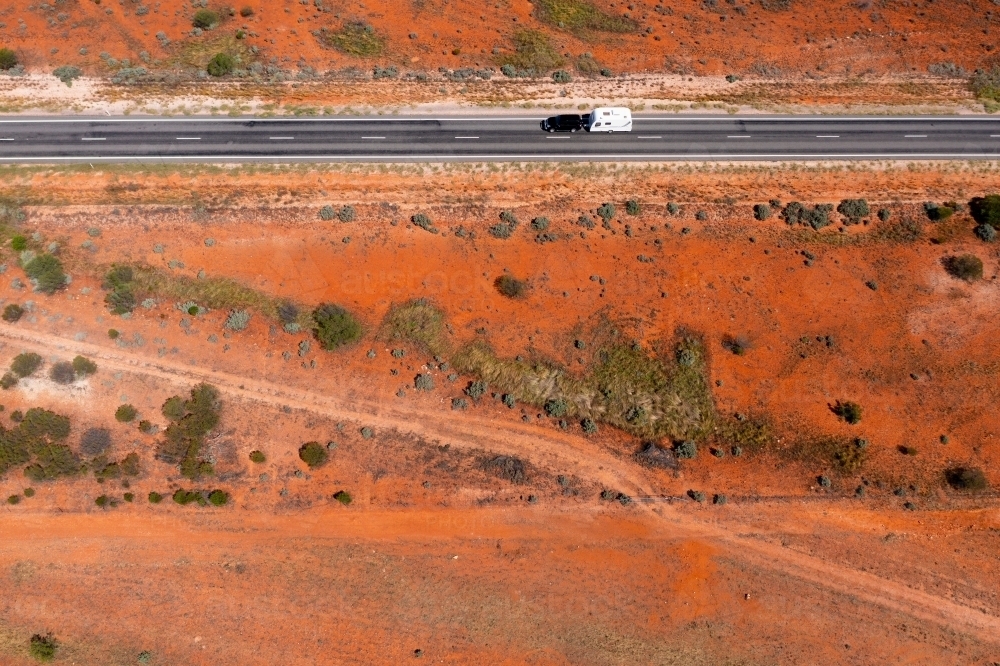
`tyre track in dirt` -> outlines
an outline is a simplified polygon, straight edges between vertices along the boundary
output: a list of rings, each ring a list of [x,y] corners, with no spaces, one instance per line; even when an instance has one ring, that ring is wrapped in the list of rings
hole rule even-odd
[[[181,364],[123,354],[101,346],[4,326],[0,331],[0,338],[45,353],[60,350],[97,359],[106,368],[150,376],[180,385],[207,381],[227,394],[251,402],[310,411],[332,419],[353,421],[381,429],[396,431],[465,448],[485,449],[524,458],[539,466],[562,469],[571,464],[579,474],[613,488],[639,495],[651,494],[646,482],[633,466],[577,437],[546,432],[513,423],[504,425],[504,430],[478,423],[471,416],[440,411],[385,403],[379,400],[352,396],[349,402],[305,390],[289,388],[265,381],[250,379],[215,370],[188,367]],[[829,562],[763,540],[738,536],[732,523],[710,523],[679,511],[677,507],[660,504],[641,506],[637,509],[658,518],[662,527],[685,536],[712,541],[752,566],[797,578],[815,586],[965,634],[987,644],[1000,645],[1000,618],[879,576]]]

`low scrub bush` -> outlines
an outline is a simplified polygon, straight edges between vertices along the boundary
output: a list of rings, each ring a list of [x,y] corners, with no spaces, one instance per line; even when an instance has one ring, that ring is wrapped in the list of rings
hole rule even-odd
[[[564,70],[558,70],[552,74],[553,81],[557,83],[568,83],[572,81],[572,77],[570,73]]]
[[[576,34],[584,34],[588,32],[626,33],[638,32],[640,24],[628,17],[603,11],[588,0],[539,0],[535,5],[537,19],[559,29],[567,30]]]
[[[157,446],[157,458],[165,462],[178,465],[183,476],[194,480],[205,474],[212,474],[211,464],[201,459],[200,454],[206,436],[219,422],[221,405],[217,389],[207,384],[199,384],[191,390],[190,397],[186,402],[178,396],[168,399],[163,408],[163,414],[172,421],[164,432],[164,438]]]
[[[811,226],[814,230],[818,230],[830,225],[829,215],[833,208],[832,204],[818,204],[811,208],[798,202],[791,202],[785,206],[782,212],[782,216],[786,223],[791,226],[798,225]]]
[[[24,310],[19,304],[11,303],[6,305],[2,314],[2,319],[7,322],[14,323],[20,320],[24,313]]]
[[[415,343],[424,351],[433,356],[446,356],[451,348],[446,337],[446,329],[443,313],[430,302],[424,299],[416,299],[392,307],[386,315],[379,332],[378,337],[389,342],[403,340]]]
[[[27,276],[36,284],[39,291],[50,295],[66,286],[67,277],[63,270],[62,262],[56,257],[50,254],[43,253],[36,256],[26,263],[23,268]]]
[[[360,324],[348,311],[341,307],[333,304],[325,304],[320,306],[313,311],[314,331],[316,339],[325,350],[332,351],[342,346],[352,344],[358,341],[362,335],[362,328]]]
[[[2,378],[0,378],[0,387],[4,390],[8,390],[12,388],[18,384],[18,377],[10,372],[8,372],[3,374]]]
[[[59,384],[68,385],[73,383],[76,379],[76,375],[72,363],[65,361],[59,361],[51,366],[49,372],[49,376],[51,380]]]
[[[199,9],[194,15],[192,23],[194,27],[202,29],[209,29],[218,24],[219,22],[219,17],[216,12],[206,9]]]
[[[347,22],[338,31],[324,34],[326,43],[345,54],[361,57],[372,57],[380,55],[385,47],[385,42],[372,25],[362,22]]]
[[[83,455],[90,457],[98,456],[106,452],[110,447],[112,443],[111,434],[109,430],[105,428],[90,428],[83,432],[80,442],[80,450]]]
[[[328,458],[328,454],[327,449],[318,442],[312,441],[304,444],[300,447],[298,452],[300,459],[304,462],[311,468],[315,468],[320,466],[326,462]]]
[[[641,205],[636,199],[632,199],[627,201],[625,206],[626,212],[629,215],[635,216],[641,214]]]
[[[532,220],[531,225],[532,229],[536,231],[547,231],[550,225],[550,220],[546,217],[537,217]]]
[[[605,203],[598,207],[596,212],[606,225],[615,217],[616,211],[614,204],[610,203]]]
[[[498,56],[497,61],[501,66],[501,71],[506,75],[533,75],[547,72],[556,69],[564,63],[564,59],[551,41],[550,37],[543,32],[534,30],[519,30],[513,35],[514,53]],[[503,67],[509,67],[513,74],[507,74]]]
[[[837,211],[844,217],[847,224],[857,224],[871,213],[866,199],[843,199],[837,207]]]
[[[230,498],[228,493],[219,489],[215,489],[208,494],[208,502],[214,506],[219,507],[226,505]]]
[[[29,647],[29,653],[35,659],[41,662],[49,662],[53,660],[56,654],[58,648],[58,644],[54,636],[50,633],[44,635],[36,634],[31,637]]]
[[[82,378],[94,374],[97,370],[97,364],[83,356],[77,355],[72,362],[72,366],[77,376]]]
[[[321,219],[325,221],[329,221],[333,220],[336,215],[336,212],[333,206],[329,205],[324,205],[320,210],[319,215]]]
[[[427,231],[431,231],[434,230],[432,220],[425,214],[419,213],[411,216],[411,223]]]
[[[772,216],[772,208],[767,204],[756,204],[753,210],[754,218],[759,221],[764,221],[768,219]]]
[[[476,380],[469,383],[464,392],[468,396],[477,401],[488,392],[488,384],[484,381],[480,380]]]
[[[266,457],[263,452],[258,450],[253,450],[249,455],[250,461],[256,464],[262,464],[266,461]]]
[[[692,440],[685,440],[674,445],[674,453],[678,459],[693,459],[697,457],[697,444]]]
[[[862,417],[862,410],[861,406],[854,402],[849,401],[845,402],[838,401],[831,409],[839,418],[852,425],[859,423]]]
[[[560,418],[566,415],[569,410],[566,401],[561,399],[552,399],[545,402],[543,406],[544,410],[549,417],[556,418]]]
[[[509,211],[503,211],[500,215],[500,222],[494,225],[489,228],[489,233],[493,236],[500,239],[509,239],[516,229],[519,223],[513,212]]]
[[[137,303],[137,298],[133,289],[134,270],[129,266],[118,265],[109,270],[104,279],[102,286],[108,292],[105,297],[105,302],[113,314],[125,314],[133,311]]]
[[[975,235],[982,241],[990,243],[995,242],[998,234],[996,228],[988,224],[979,224],[974,231]]]
[[[968,282],[972,282],[981,279],[983,275],[983,261],[976,256],[971,254],[964,254],[962,255],[946,257],[941,261],[945,269],[952,277]]]
[[[973,218],[977,223],[988,225],[995,228],[1000,228],[1000,194],[992,194],[981,197],[975,197],[970,200],[969,205],[970,212]]]
[[[245,310],[235,310],[230,312],[225,322],[224,327],[229,330],[234,331],[242,331],[246,329],[251,318],[250,313]]]
[[[932,202],[925,203],[925,209],[928,219],[935,222],[941,222],[950,218],[955,212],[953,208],[949,206],[942,206]]]
[[[507,274],[503,274],[494,281],[494,286],[500,294],[508,298],[515,299],[523,298],[527,294],[528,286],[526,281],[519,280]]]
[[[948,485],[957,490],[980,491],[986,489],[988,485],[983,471],[979,468],[958,467],[954,467],[946,470],[944,474]]]
[[[61,81],[68,87],[71,87],[74,80],[82,75],[82,70],[76,66],[68,65],[63,65],[53,70],[52,74]]]
[[[208,63],[206,69],[209,75],[216,77],[221,77],[231,73],[234,69],[236,65],[235,59],[230,55],[226,53],[217,53]]]
[[[152,504],[156,504],[160,503],[163,499],[163,495],[155,491],[151,491],[148,495],[148,501]]]
[[[416,376],[414,381],[415,389],[420,390],[429,391],[434,389],[434,382],[433,377],[429,374],[423,373]]]
[[[115,416],[116,420],[123,423],[128,423],[134,421],[138,415],[138,410],[130,404],[123,404],[116,409]]]
[[[17,355],[11,362],[11,370],[17,377],[24,378],[30,376],[42,365],[43,361],[42,357],[36,353],[28,352]]]
[[[503,455],[497,456],[481,461],[480,466],[483,470],[499,478],[518,484],[526,482],[528,478],[528,472],[527,467],[523,461],[516,457]]]
[[[333,495],[333,498],[340,503],[346,506],[352,502],[352,498],[350,494],[346,491],[340,490]]]
[[[8,48],[0,48],[0,70],[8,70],[12,69],[18,65],[18,59],[15,52]]]

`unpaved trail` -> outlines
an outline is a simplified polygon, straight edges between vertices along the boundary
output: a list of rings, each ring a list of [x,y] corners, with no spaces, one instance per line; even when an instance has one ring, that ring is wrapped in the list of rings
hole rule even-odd
[[[161,359],[153,360],[47,334],[29,332],[5,326],[0,331],[0,338],[46,353],[60,350],[97,359],[104,368],[143,374],[182,385],[203,381],[211,383],[230,396],[280,407],[289,406],[332,418],[351,421],[467,448],[474,447],[520,456],[540,466],[560,469],[572,464],[580,475],[635,494],[650,494],[648,486],[634,466],[587,442],[582,438],[542,431],[514,423],[505,425],[503,430],[476,422],[474,416],[451,412],[445,419],[440,411],[352,396],[349,403],[331,396],[286,387],[267,381],[249,379],[216,370],[193,368]],[[879,606],[974,637],[984,643],[1000,645],[1000,618],[882,577],[837,564],[758,539],[737,535],[738,522],[711,523],[667,505],[637,508],[650,516],[659,517],[657,530],[707,540],[723,546],[732,556],[759,568],[771,570],[872,605]],[[316,530],[316,521],[305,521],[309,530]]]

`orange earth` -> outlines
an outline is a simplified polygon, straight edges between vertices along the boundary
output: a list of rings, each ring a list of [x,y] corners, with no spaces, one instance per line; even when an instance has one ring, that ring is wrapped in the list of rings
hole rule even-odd
[[[671,0],[660,3],[648,0],[577,2],[573,0],[551,0],[551,4],[595,8],[612,18],[629,15],[636,29],[625,34],[576,29],[543,22],[539,13],[546,4],[515,0],[488,2],[465,0],[368,0],[364,3],[327,0],[246,5],[253,15],[241,16],[238,8],[212,0],[206,5],[223,16],[220,26],[193,37],[194,3],[78,0],[11,0],[0,7],[0,45],[14,49],[27,70],[47,72],[60,65],[75,65],[92,74],[110,74],[118,69],[105,63],[100,54],[152,70],[203,64],[218,50],[232,47],[237,30],[245,31],[241,48],[257,47],[256,60],[294,71],[309,67],[321,73],[390,64],[412,71],[496,66],[498,59],[514,51],[514,33],[524,29],[546,32],[570,69],[573,60],[585,53],[615,73],[745,74],[771,77],[927,73],[929,65],[953,63],[952,75],[992,63],[999,10],[988,0],[961,2],[889,2],[826,0]],[[379,56],[365,58],[343,53],[325,45],[316,33],[339,30],[345,23],[361,21],[373,27],[386,45]]]
[[[21,503],[1,506],[0,662],[27,665],[29,636],[52,631],[63,663],[132,664],[145,649],[154,664],[398,663],[419,657],[437,663],[637,664],[878,663],[990,664],[1000,658],[1000,600],[996,588],[1000,517],[993,491],[963,495],[944,484],[943,469],[957,464],[982,468],[991,487],[1000,485],[995,404],[1000,346],[991,324],[997,312],[998,250],[976,239],[966,211],[938,224],[925,219],[922,201],[966,200],[994,189],[998,164],[886,164],[877,165],[711,166],[517,165],[388,166],[3,168],[1,197],[21,202],[26,218],[17,225],[41,248],[54,241],[73,283],[51,297],[11,286],[25,277],[7,242],[0,304],[33,302],[19,323],[0,323],[0,362],[26,350],[40,352],[48,364],[82,354],[98,363],[97,375],[65,388],[39,375],[0,395],[6,413],[41,405],[72,418],[71,445],[88,426],[110,428],[115,460],[135,450],[143,471],[128,487],[83,476],[33,485],[13,469],[0,479],[0,497],[19,494]],[[391,304],[426,297],[443,311],[456,344],[482,336],[504,357],[526,354],[585,372],[609,321],[649,350],[669,343],[681,328],[705,340],[711,392],[721,420],[739,412],[769,424],[775,440],[755,456],[713,458],[705,449],[674,472],[640,467],[632,456],[642,442],[607,425],[588,437],[574,424],[566,431],[527,404],[512,410],[487,397],[463,411],[450,408],[472,376],[453,381],[417,348],[375,336]],[[224,333],[225,309],[191,318],[165,298],[123,320],[103,305],[100,267],[123,262],[148,264],[179,275],[225,276],[308,307],[332,301],[355,313],[367,331],[358,345],[328,353],[256,312],[245,332]],[[207,441],[216,476],[194,486],[227,489],[234,501],[221,508],[146,503],[145,495],[193,485],[152,454],[158,438],[112,418],[123,401],[163,428],[160,404],[205,380],[222,392],[222,421]],[[752,218],[751,205],[773,199],[836,203],[848,196],[891,210],[890,221],[815,232]],[[856,473],[836,473],[831,461],[807,454],[810,440],[824,435],[867,438],[870,457]],[[970,284],[948,276],[940,260],[967,251],[984,261],[984,279]],[[483,471],[484,458],[513,455],[525,463],[525,480],[513,483]],[[335,443],[329,464],[311,471],[298,459],[297,448],[308,440]],[[619,207],[610,229],[583,230],[576,220],[607,200]],[[527,298],[510,301],[492,283],[504,271],[529,282]],[[865,409],[860,424],[847,426],[829,410],[837,400],[855,400]],[[522,223],[507,241],[488,235],[501,210],[512,210]],[[323,204],[355,206],[354,222],[320,221]],[[555,241],[538,243],[527,221],[548,216]],[[690,501],[687,490],[728,496],[725,507]],[[408,223],[418,211],[429,215],[438,234]],[[743,337],[745,354],[727,352],[724,336]],[[414,390],[416,373],[433,375],[433,390]],[[603,489],[627,494],[631,504],[600,499]],[[101,493],[118,500],[112,508],[94,506]],[[623,212],[630,197],[641,202],[638,216]],[[342,489],[353,495],[349,507],[332,499]],[[250,463],[251,450],[265,451],[267,463]]]

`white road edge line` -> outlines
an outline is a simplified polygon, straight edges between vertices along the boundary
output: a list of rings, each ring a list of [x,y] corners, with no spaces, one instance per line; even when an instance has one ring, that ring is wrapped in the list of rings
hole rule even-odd
[[[751,138],[751,136],[749,135],[730,135],[726,138],[732,139]]]
[[[662,139],[662,136],[637,136],[637,138],[642,139]]]
[[[268,138],[271,140],[293,140],[294,138],[295,137],[279,136],[275,137],[273,136]]]
[[[201,137],[176,137],[176,140],[201,140]]]
[[[897,160],[932,159],[965,160],[999,160],[1000,155],[983,153],[841,153],[819,154],[689,154],[683,153],[626,155],[616,154],[596,154],[462,155],[456,156],[443,154],[423,155],[361,155],[276,155],[272,156],[234,155],[152,155],[140,158],[124,156],[55,156],[47,157],[25,156],[0,156],[0,163],[13,163],[23,161],[38,162],[85,161],[89,160],[142,163],[147,159],[152,163],[158,160],[194,160],[208,162],[215,159],[244,161],[249,162],[267,160],[336,160],[392,162],[475,160],[488,161],[521,161],[530,162],[560,159],[575,163],[595,160],[660,161],[666,160],[699,161],[712,161],[733,160],[742,162],[760,160],[794,161],[798,160],[821,161],[834,159]]]
[[[275,118],[257,116],[217,117],[183,117],[161,116],[146,118],[101,117],[45,119],[1,119],[0,124],[87,123],[145,123],[168,122],[219,122],[240,123],[244,122],[269,123],[350,122],[393,122],[462,121],[519,122],[543,120],[542,116],[484,116],[474,117],[450,116],[370,117]],[[981,116],[901,116],[893,118],[857,116],[826,116],[816,117],[761,115],[738,116],[740,120],[759,122],[778,121],[796,123],[899,121],[970,122],[996,123],[996,118]],[[645,121],[697,122],[718,123],[734,122],[731,117],[722,118],[709,116],[683,115],[665,117],[636,115],[634,120]]]
[[[361,138],[364,140],[383,140],[387,137],[383,136],[362,136]]]
[[[840,138],[840,136],[838,135],[817,135],[816,138]]]
[[[481,137],[477,136],[456,136],[455,139],[478,139]]]
[[[84,137],[80,140],[85,141],[103,141],[107,139],[104,137]]]
[[[927,135],[904,135],[904,138],[927,138]]]

